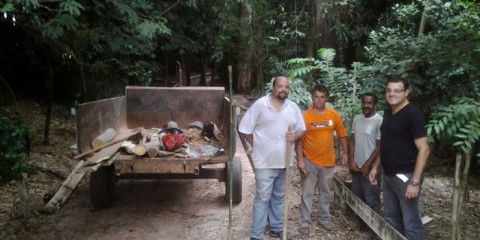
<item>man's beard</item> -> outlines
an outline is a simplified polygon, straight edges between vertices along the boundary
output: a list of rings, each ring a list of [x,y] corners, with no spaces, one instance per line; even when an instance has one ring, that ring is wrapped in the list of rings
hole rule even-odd
[[[281,92],[280,94],[279,92],[278,97],[280,100],[284,100],[288,98],[288,94],[286,93],[283,94],[283,96]]]

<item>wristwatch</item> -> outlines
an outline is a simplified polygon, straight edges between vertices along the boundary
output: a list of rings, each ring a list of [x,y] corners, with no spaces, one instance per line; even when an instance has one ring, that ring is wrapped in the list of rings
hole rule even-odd
[[[416,180],[412,179],[410,182],[411,185],[414,186],[419,186],[420,184],[420,182]]]

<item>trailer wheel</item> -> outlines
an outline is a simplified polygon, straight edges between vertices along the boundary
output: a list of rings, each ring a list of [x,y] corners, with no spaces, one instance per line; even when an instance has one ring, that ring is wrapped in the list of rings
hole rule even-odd
[[[242,171],[241,162],[239,158],[234,156],[233,161],[233,172],[232,170],[233,177],[233,181],[232,202],[233,204],[237,204],[241,202],[242,200]],[[230,180],[230,173],[229,162],[227,162],[226,164],[225,162],[226,175],[227,177],[225,187],[226,185],[226,201],[229,202],[230,186],[229,184]]]
[[[104,166],[100,167],[97,171],[90,172],[90,187],[91,203],[95,209],[104,208],[108,207],[112,205],[114,200],[115,177],[114,170],[114,166],[113,165],[109,166]]]

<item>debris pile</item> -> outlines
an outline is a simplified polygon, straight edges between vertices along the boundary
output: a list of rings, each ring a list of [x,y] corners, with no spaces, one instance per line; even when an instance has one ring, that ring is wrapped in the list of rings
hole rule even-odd
[[[118,135],[115,130],[110,128],[91,141],[92,148],[92,153],[107,147],[111,148],[109,156],[122,148],[124,153],[140,157],[152,158],[163,157],[191,158],[204,157],[216,157],[224,152],[225,136],[219,129],[215,123],[209,122],[204,123],[197,121],[190,123],[186,129],[181,129],[175,121],[169,121],[164,128],[156,128],[146,129],[144,128],[136,129],[133,134],[129,134],[120,141],[118,139]],[[104,158],[100,159],[95,157],[88,160],[86,165],[93,165],[102,162]],[[119,144],[111,144],[117,142]]]

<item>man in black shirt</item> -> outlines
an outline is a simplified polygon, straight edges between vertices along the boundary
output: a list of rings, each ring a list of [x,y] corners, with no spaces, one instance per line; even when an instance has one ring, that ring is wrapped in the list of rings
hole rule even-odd
[[[377,184],[376,180],[376,176],[379,166],[382,165],[384,170],[384,218],[388,222],[409,240],[420,240],[425,238],[425,231],[421,219],[420,207],[421,203],[420,199],[422,176],[430,151],[427,142],[424,117],[420,110],[408,101],[407,97],[409,93],[407,80],[402,78],[393,78],[387,81],[387,86],[385,91],[386,99],[391,108],[385,109],[383,122],[381,126],[380,158],[377,159],[370,173],[369,177],[372,184]]]

